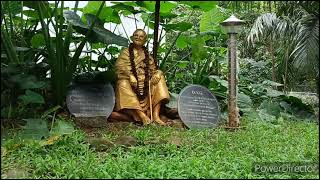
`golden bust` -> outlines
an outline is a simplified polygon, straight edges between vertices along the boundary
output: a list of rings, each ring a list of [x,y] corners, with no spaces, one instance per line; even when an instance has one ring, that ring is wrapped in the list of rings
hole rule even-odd
[[[133,42],[129,46],[129,48],[124,48],[121,52],[115,64],[115,68],[117,76],[116,93],[116,103],[115,110],[120,111],[129,115],[136,121],[140,121],[145,125],[149,124],[153,121],[162,125],[167,124],[161,120],[159,116],[161,104],[164,103],[168,103],[170,98],[167,86],[162,72],[158,70],[155,62],[144,45],[147,39],[147,34],[141,29],[137,29],[131,38]]]

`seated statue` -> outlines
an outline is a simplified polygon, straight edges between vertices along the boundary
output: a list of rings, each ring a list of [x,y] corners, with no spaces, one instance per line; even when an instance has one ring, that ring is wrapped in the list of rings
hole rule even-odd
[[[153,121],[161,125],[167,124],[159,118],[161,104],[168,103],[170,97],[164,76],[162,71],[158,70],[156,63],[144,45],[147,39],[147,34],[141,29],[137,29],[131,38],[133,42],[129,46],[129,48],[124,48],[121,52],[115,64],[115,69],[117,77],[116,92],[116,100],[115,111],[122,112],[131,116],[136,121],[142,122],[145,125],[149,124]]]

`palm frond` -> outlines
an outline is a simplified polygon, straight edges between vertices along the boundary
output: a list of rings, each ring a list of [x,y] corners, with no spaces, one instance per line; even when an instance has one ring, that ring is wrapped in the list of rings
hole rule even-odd
[[[318,71],[319,61],[319,19],[316,17],[312,15],[305,15],[300,19],[298,24],[297,27],[297,32],[294,38],[294,43],[296,44],[295,48],[290,55],[293,59],[295,67],[307,71],[313,70]]]
[[[279,20],[275,13],[265,13],[267,14],[263,14],[256,19],[251,29],[247,38],[248,43],[252,43],[250,44],[254,45],[255,41],[259,41],[263,39],[267,36],[274,33],[272,33]]]

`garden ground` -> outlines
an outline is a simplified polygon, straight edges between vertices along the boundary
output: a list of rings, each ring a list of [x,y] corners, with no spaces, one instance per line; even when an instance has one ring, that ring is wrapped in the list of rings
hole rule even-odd
[[[22,142],[15,138],[11,138],[2,142],[1,151],[1,178],[125,178],[314,178],[319,179],[319,171],[312,173],[278,173],[274,174],[268,173],[257,173],[253,172],[254,163],[269,162],[273,163],[278,162],[292,163],[296,162],[305,163],[319,163],[319,127],[317,123],[313,122],[286,120],[280,118],[273,122],[267,122],[255,119],[242,118],[243,129],[233,132],[228,131],[221,127],[213,129],[190,130],[174,127],[164,127],[153,125],[143,127],[130,123],[123,122],[119,123],[109,123],[107,127],[88,130],[76,129],[72,134],[48,138],[44,144],[39,141],[27,142]],[[16,131],[10,131],[10,137],[16,137]]]

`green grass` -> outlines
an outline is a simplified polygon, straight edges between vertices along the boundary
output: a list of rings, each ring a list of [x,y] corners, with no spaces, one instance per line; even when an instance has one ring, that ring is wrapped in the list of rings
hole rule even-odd
[[[75,131],[72,135],[65,135],[51,145],[42,146],[36,142],[19,144],[14,138],[8,140],[2,145],[1,178],[19,177],[34,178],[315,178],[319,179],[319,174],[314,173],[304,174],[259,174],[252,172],[253,163],[258,162],[319,162],[319,130],[318,125],[312,122],[294,121],[282,121],[275,124],[259,121],[247,121],[245,124],[246,128],[235,132],[230,132],[221,128],[201,130],[187,130],[153,125],[145,127],[138,127],[132,124],[121,126],[115,125],[106,129],[99,129],[95,133],[99,136],[114,142],[119,136],[133,136],[137,141],[135,145],[130,147],[116,146],[102,152],[97,151],[85,142],[86,134],[80,130]]]

